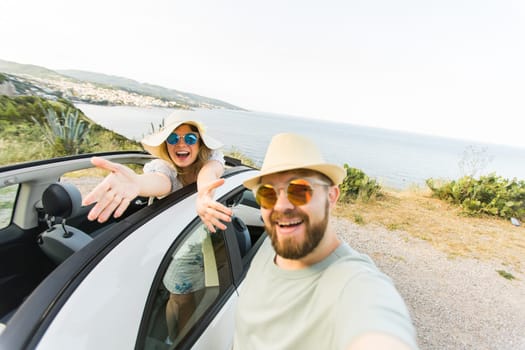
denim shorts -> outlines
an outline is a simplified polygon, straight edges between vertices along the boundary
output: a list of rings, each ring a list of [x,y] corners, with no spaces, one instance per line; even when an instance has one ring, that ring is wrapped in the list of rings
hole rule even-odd
[[[175,256],[168,267],[163,279],[163,282],[166,288],[173,294],[186,294],[205,288],[204,277],[204,262],[202,250],[202,243],[190,245],[188,250],[183,254]]]

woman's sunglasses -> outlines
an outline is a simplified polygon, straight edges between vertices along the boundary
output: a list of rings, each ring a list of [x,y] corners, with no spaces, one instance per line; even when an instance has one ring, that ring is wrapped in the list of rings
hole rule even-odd
[[[331,186],[328,184],[320,181],[301,179],[293,179],[285,187],[286,192],[289,202],[295,206],[300,206],[305,205],[310,202],[313,192],[313,185]],[[270,209],[274,207],[278,199],[278,195],[279,189],[275,189],[271,184],[260,184],[255,191],[256,202],[264,209]]]
[[[188,133],[182,136],[179,136],[179,135],[175,133],[171,133],[166,140],[168,144],[172,145],[176,145],[181,139],[182,138],[187,145],[194,145],[198,142],[199,136],[195,133]]]

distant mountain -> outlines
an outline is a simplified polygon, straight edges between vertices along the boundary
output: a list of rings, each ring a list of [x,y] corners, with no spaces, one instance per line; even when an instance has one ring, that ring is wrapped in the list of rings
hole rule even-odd
[[[0,72],[3,72],[12,74],[27,75],[37,77],[43,79],[62,79],[65,77],[52,70],[39,66],[27,64],[21,64],[14,62],[2,60],[0,58]]]
[[[192,108],[223,108],[237,110],[244,110],[241,108],[223,101],[194,94],[145,83],[141,83],[131,79],[86,71],[74,70],[51,70],[40,66],[25,64],[21,64],[0,59],[0,72],[27,77],[37,78],[43,80],[57,81],[64,80],[79,83],[91,83],[103,87],[135,93],[140,95],[149,96],[166,101],[171,101],[181,106],[186,106]]]

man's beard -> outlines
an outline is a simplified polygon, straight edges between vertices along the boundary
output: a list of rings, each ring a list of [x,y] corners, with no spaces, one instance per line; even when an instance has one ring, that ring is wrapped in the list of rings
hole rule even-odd
[[[323,219],[315,223],[311,223],[309,217],[298,208],[287,210],[282,213],[273,211],[270,216],[271,226],[265,225],[266,230],[271,239],[273,247],[277,254],[283,258],[296,260],[304,257],[310,253],[317,247],[324,236],[328,224],[329,216],[329,204],[327,200],[325,207],[325,214]],[[297,241],[297,237],[289,237],[291,238],[280,236],[280,240],[276,231],[276,225],[272,224],[282,218],[296,218],[298,217],[302,219],[306,229],[305,232],[305,236],[303,241]]]

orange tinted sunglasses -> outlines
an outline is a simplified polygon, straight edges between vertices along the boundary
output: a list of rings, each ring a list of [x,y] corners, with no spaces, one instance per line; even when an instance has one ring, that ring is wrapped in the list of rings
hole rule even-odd
[[[310,202],[313,192],[313,185],[331,186],[328,184],[320,181],[301,179],[296,179],[289,181],[285,187],[288,201],[295,206],[300,206],[305,205]],[[260,184],[255,191],[255,197],[257,202],[262,208],[269,209],[274,207],[278,199],[278,189],[276,190],[271,184]]]

